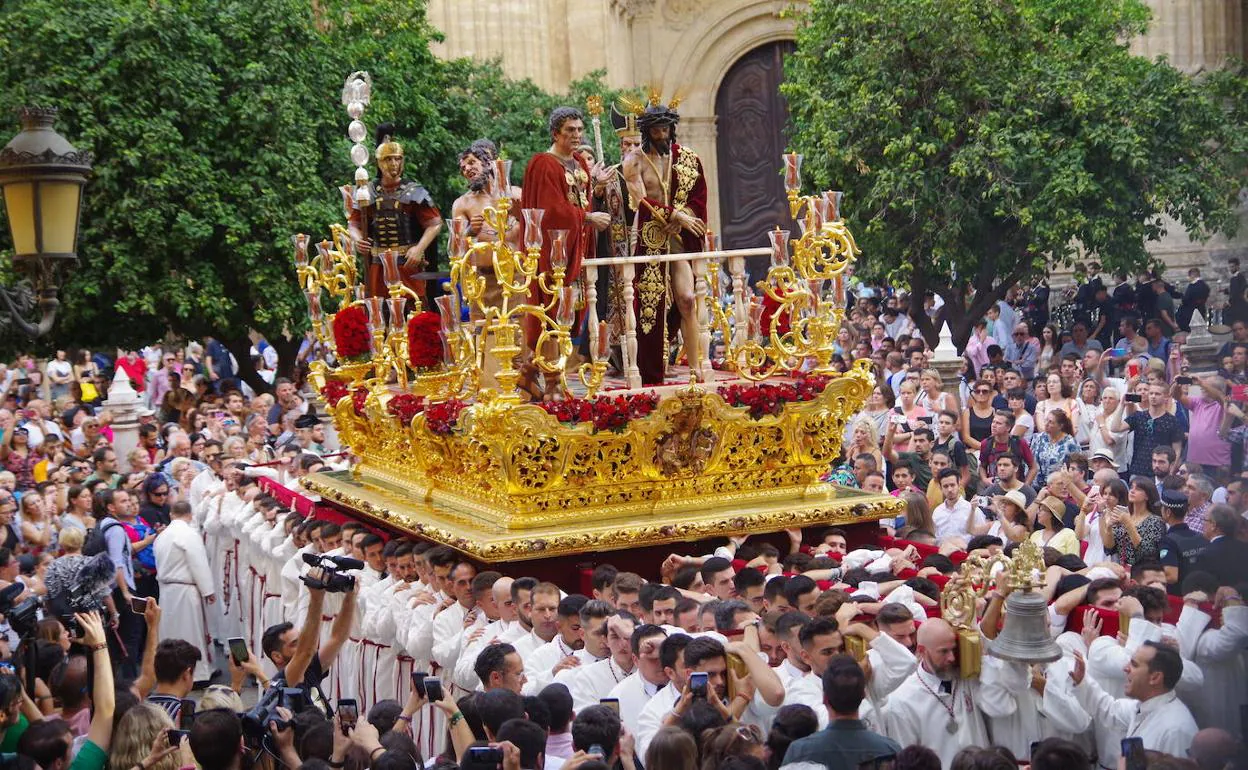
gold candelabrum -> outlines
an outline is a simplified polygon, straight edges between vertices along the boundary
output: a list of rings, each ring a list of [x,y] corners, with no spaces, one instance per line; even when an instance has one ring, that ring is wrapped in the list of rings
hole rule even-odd
[[[303,233],[293,236],[297,275],[306,299],[315,339],[334,353],[336,367],[319,360],[311,364],[313,381],[320,390],[330,377],[346,381],[353,388],[364,384],[382,404],[390,397],[389,383],[396,381],[402,391],[412,390],[436,400],[446,400],[474,390],[477,374],[473,366],[475,339],[447,319],[455,317],[453,311],[440,302],[443,360],[438,368],[419,371],[412,378],[408,342],[408,321],[412,314],[424,311],[420,296],[402,282],[398,252],[388,250],[379,255],[388,296],[364,297],[364,287],[358,282],[357,257],[354,241],[345,227],[332,225],[331,240],[317,243],[315,257],[308,254],[309,237]],[[345,359],[333,332],[333,322],[336,315],[349,307],[361,307],[366,313],[371,349],[354,360]],[[325,313],[322,296],[326,294],[337,307],[336,313]]]
[[[802,368],[809,359],[814,363],[809,369],[816,374],[830,374],[833,345],[845,316],[847,270],[861,252],[840,215],[841,191],[804,196],[800,194],[801,154],[787,153],[783,156],[786,190],[791,216],[798,221],[801,236],[790,240],[791,232],[778,227],[768,233],[771,263],[766,280],[757,282],[757,288],[775,309],[764,323],[764,303],[757,297],[750,298],[748,307],[738,311],[732,320],[738,328],[733,330],[728,314],[718,302],[714,305],[713,322],[720,330],[726,343],[725,360],[730,361],[740,376],[750,380],[765,380],[781,372]],[[718,275],[713,273],[713,290],[718,294]],[[708,250],[719,248],[708,241]]]
[[[522,209],[523,229],[511,213],[510,176],[512,161],[501,159],[494,161],[488,190],[494,201],[483,212],[483,223],[495,236],[481,241],[469,234],[467,220],[450,219],[451,273],[452,291],[460,295],[478,320],[473,323],[480,338],[478,368],[487,369],[486,355],[493,359],[495,385],[482,388],[480,395],[485,401],[520,402],[518,389],[521,373],[516,367],[516,358],[528,348],[521,348],[526,322],[537,330],[532,350],[531,365],[549,377],[557,377],[563,394],[568,394],[567,361],[573,350],[571,329],[575,322],[578,300],[574,287],[567,284],[569,231],[560,229],[542,231],[543,209]],[[608,348],[604,323],[599,326],[596,344],[591,346],[592,361],[581,365],[577,372],[591,399],[600,388],[606,372]],[[540,271],[540,252],[549,238],[550,272]],[[487,291],[491,278],[498,288],[493,297]],[[523,246],[519,248],[518,235],[523,232]]]

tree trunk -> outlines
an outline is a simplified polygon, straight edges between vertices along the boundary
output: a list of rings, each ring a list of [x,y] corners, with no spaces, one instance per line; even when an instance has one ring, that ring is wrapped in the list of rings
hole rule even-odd
[[[221,341],[233,355],[237,363],[236,376],[248,384],[256,394],[272,392],[273,388],[270,384],[264,381],[256,370],[251,359],[251,352],[252,342],[248,336],[232,338],[222,338]]]
[[[270,341],[278,354],[277,377],[285,377],[298,384],[299,382],[297,360],[298,354],[303,341],[302,336],[290,337],[284,335]]]

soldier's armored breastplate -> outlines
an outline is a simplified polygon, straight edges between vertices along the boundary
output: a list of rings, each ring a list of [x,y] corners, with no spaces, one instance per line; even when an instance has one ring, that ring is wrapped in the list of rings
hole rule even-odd
[[[384,191],[375,187],[376,202],[369,235],[374,250],[409,246],[415,242],[411,217],[403,210],[399,195],[401,187],[391,192]]]

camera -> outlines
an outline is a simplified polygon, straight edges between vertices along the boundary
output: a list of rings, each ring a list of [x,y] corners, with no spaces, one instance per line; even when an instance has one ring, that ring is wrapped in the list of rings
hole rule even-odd
[[[312,567],[320,567],[325,573],[322,579],[315,579],[305,575],[299,579],[310,588],[323,590],[329,593],[346,592],[353,590],[356,582],[354,576],[341,574],[340,571],[363,569],[365,565],[362,561],[342,556],[330,556],[318,554],[306,553],[302,557],[305,563]]]
[[[19,637],[28,638],[34,636],[39,622],[42,618],[42,603],[38,596],[32,596],[16,605],[13,603],[27,588],[18,581],[0,591],[0,614],[6,618],[9,624]]]
[[[275,722],[279,730],[283,730],[290,726],[289,721],[281,719],[277,712],[277,708],[282,704],[283,688],[277,687],[270,687],[262,695],[255,705],[249,710],[241,715],[242,730],[245,738],[252,742],[260,742],[267,736],[269,722]]]

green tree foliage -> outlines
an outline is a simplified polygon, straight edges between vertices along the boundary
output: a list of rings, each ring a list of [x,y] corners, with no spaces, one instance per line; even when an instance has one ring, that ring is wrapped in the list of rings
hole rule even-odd
[[[787,62],[785,92],[792,111],[794,148],[804,153],[807,180],[846,191],[846,212],[863,249],[865,272],[913,288],[911,312],[932,342],[936,332],[921,310],[922,293],[932,289],[944,298],[955,340],[965,342],[973,322],[1014,283],[1031,279],[1053,265],[1070,264],[1079,250],[1095,256],[1109,269],[1136,269],[1151,261],[1144,244],[1164,235],[1167,217],[1179,222],[1196,238],[1233,229],[1245,155],[1244,78],[1230,71],[1201,79],[1185,76],[1166,63],[1130,55],[1125,41],[1147,29],[1148,10],[1135,0],[928,0],[814,0],[799,26],[797,53]]]
[[[346,115],[339,99],[344,80],[353,70],[368,70],[374,78],[374,99],[364,119],[369,126],[393,120],[407,151],[407,176],[423,182],[446,211],[461,190],[455,155],[480,135],[495,139],[517,162],[517,180],[530,153],[548,146],[544,115],[560,98],[503,78],[497,66],[437,60],[428,47],[437,34],[426,21],[424,0],[365,2],[357,0],[95,0],[13,0],[0,5],[0,103],[53,105],[62,109],[57,128],[77,146],[95,153],[95,173],[85,192],[79,264],[62,282],[63,313],[47,345],[103,347],[145,344],[168,335],[185,338],[220,337],[231,349],[253,387],[260,384],[247,359],[249,329],[263,333],[276,347],[287,372],[307,324],[304,297],[296,290],[289,235],[300,231],[326,238],[329,224],[344,220],[337,186],[352,181]],[[593,78],[577,84],[579,102],[599,84]]]

